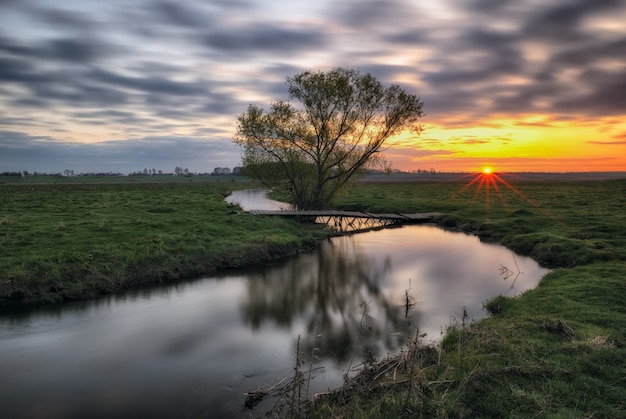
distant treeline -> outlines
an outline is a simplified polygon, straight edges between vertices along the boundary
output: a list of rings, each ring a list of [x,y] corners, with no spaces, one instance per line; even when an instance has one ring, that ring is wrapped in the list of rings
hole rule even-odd
[[[186,168],[176,167],[173,172],[165,172],[162,170],[144,168],[144,169],[126,173],[107,171],[109,172],[83,172],[77,173],[71,169],[66,169],[61,172],[52,173],[36,171],[30,172],[26,170],[18,171],[8,171],[0,172],[0,176],[19,177],[28,177],[32,176],[47,177],[103,177],[107,176],[112,177],[135,176],[183,176],[187,177],[196,176],[244,175],[245,176],[250,175],[245,167],[236,167],[232,168],[224,167],[217,167],[211,172],[193,172]],[[390,171],[370,169],[364,172],[368,175],[381,175],[400,174],[404,175],[411,174],[422,174],[424,175],[439,174],[443,172],[438,172],[434,169],[424,170],[419,169],[415,170],[405,171],[395,169]]]
[[[34,171],[30,172],[25,170],[19,171],[8,171],[0,172],[0,176],[17,177],[28,177],[32,176],[45,177],[98,177],[109,176],[113,177],[130,176],[204,176],[227,175],[237,175],[241,174],[241,168],[237,167],[231,170],[230,168],[215,168],[213,172],[192,172],[187,169],[177,167],[174,172],[169,173],[153,169],[152,170],[146,169],[131,172],[127,174],[119,172],[83,172],[77,173],[73,170],[67,169],[62,172],[52,173]]]
[[[108,172],[88,173],[80,173],[75,175],[72,170],[71,173],[60,172],[56,173],[36,172],[38,171],[30,172],[23,170],[25,171],[10,171],[0,172],[0,176],[12,176],[16,177],[39,176],[59,177],[72,176],[126,176],[121,173]]]

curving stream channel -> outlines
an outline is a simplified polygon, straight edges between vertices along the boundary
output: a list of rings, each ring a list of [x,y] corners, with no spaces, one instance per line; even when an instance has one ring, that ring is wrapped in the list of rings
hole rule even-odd
[[[418,326],[428,339],[439,339],[442,330],[466,308],[471,319],[483,317],[482,302],[498,294],[514,295],[533,287],[548,271],[529,258],[516,255],[504,247],[480,242],[476,237],[423,225],[381,230],[334,238],[324,243],[318,252],[299,255],[263,268],[205,277],[168,286],[155,286],[95,300],[0,314],[0,418],[249,417],[251,412],[242,411],[245,392],[274,384],[293,373],[298,336],[302,353],[311,354],[313,346],[320,348],[311,393],[339,386],[356,344],[357,358],[367,349],[379,357],[397,351]],[[228,198],[248,209],[273,209],[279,204],[266,201],[262,191],[241,191]],[[405,291],[417,303],[405,318]],[[357,339],[361,318],[364,332]],[[253,416],[263,416],[255,408]]]

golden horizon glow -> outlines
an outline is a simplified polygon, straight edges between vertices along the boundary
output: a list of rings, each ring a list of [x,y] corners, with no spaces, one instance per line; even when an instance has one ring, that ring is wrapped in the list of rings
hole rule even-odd
[[[489,175],[493,173],[493,171],[492,167],[488,166],[486,166],[482,168],[481,172],[486,175]]]
[[[611,117],[592,119],[581,117],[566,119],[547,114],[528,114],[515,117],[502,117],[473,121],[439,121],[425,124],[425,129],[420,136],[405,132],[396,137],[391,149],[386,153],[394,168],[409,171],[421,169],[449,172],[483,173],[485,167],[497,165],[499,173],[508,172],[589,172],[626,171],[626,119]]]

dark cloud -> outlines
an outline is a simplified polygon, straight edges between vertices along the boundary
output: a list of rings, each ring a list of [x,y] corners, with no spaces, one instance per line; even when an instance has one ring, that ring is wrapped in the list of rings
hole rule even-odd
[[[40,8],[32,7],[29,11],[37,20],[51,26],[59,28],[65,31],[71,30],[81,32],[91,32],[98,29],[101,29],[101,25],[97,16],[90,15],[86,13],[57,8]]]
[[[88,74],[89,78],[104,84],[137,90],[149,93],[189,96],[206,93],[206,86],[200,82],[188,82],[176,81],[156,76],[146,75],[148,76],[127,76],[111,71],[100,69],[95,69]]]
[[[413,46],[428,42],[429,38],[428,34],[425,30],[410,28],[410,29],[392,33],[383,37],[384,40],[389,43],[395,45],[400,46],[404,45]]]
[[[480,28],[462,21],[455,31],[457,36],[430,40],[438,45],[441,53],[428,62],[437,69],[421,73],[421,78],[436,91],[426,102],[431,114],[442,112],[468,112],[467,100],[475,105],[478,97],[484,103],[475,109],[486,113],[497,112],[525,113],[550,111],[560,113],[591,113],[597,115],[624,113],[622,94],[618,93],[623,87],[618,74],[606,71],[599,75],[593,68],[608,60],[626,62],[626,50],[623,36],[617,38],[605,33],[589,33],[583,25],[589,18],[613,11],[623,13],[625,9],[624,1],[610,0],[595,2],[581,1],[556,3],[534,6],[517,2],[495,2],[488,0],[457,3],[472,14],[467,21],[480,20]],[[396,35],[396,39],[411,41],[411,32],[417,42],[429,38],[420,32],[418,37],[414,30],[403,37]],[[544,52],[545,60],[528,60],[528,54],[533,48]],[[563,75],[573,70],[583,75],[574,82]],[[508,83],[512,76],[527,82]],[[504,23],[498,30],[489,23]],[[576,91],[587,91],[583,95]]]
[[[424,72],[423,79],[432,86],[441,86],[448,89],[452,86],[456,89],[476,89],[476,83],[487,83],[491,85],[499,80],[524,73],[526,64],[519,49],[518,38],[510,34],[503,33],[481,29],[472,28],[465,31],[459,39],[448,45],[445,49],[447,53],[443,56],[437,57],[436,63],[439,67],[436,71]],[[468,53],[468,58],[464,60],[464,64],[459,65],[458,60]]]
[[[204,96],[208,94],[208,86],[203,81],[177,81],[161,75],[152,75],[150,71],[165,74],[165,65],[151,67],[149,71],[146,69],[137,76],[122,74],[91,65],[98,55],[92,43],[87,41],[59,40],[50,43],[45,47],[18,47],[4,39],[0,39],[0,51],[11,52],[0,57],[0,80],[4,83],[21,84],[32,93],[33,98],[20,97],[11,102],[21,107],[35,105],[43,100],[52,100],[74,106],[92,105],[97,106],[117,106],[130,103],[133,96],[142,95],[160,95],[170,99],[177,96]],[[62,66],[57,68],[50,65],[51,60],[67,60],[82,65],[71,67]],[[175,75],[174,67],[170,67],[169,75]]]
[[[102,58],[106,55],[106,48],[98,42],[90,41],[83,39],[57,39],[50,42],[45,50],[50,58],[54,58],[66,61],[81,63],[90,63]]]
[[[99,106],[109,106],[127,103],[127,95],[117,90],[96,85],[86,80],[80,69],[80,65],[91,64],[102,53],[93,45],[98,45],[85,40],[59,39],[48,42],[40,46],[28,46],[20,45],[5,38],[0,38],[0,81],[6,85],[19,85],[31,92],[31,96],[21,95],[8,99],[12,107],[25,108],[33,108],[50,106],[49,100],[82,106],[88,104]],[[67,67],[63,65],[53,65],[60,61],[71,62],[79,67]]]
[[[546,79],[567,69],[583,69],[600,65],[605,65],[609,61],[622,60],[626,55],[626,37],[621,37],[616,39],[603,40],[597,39],[591,39],[581,45],[576,45],[557,51],[548,60],[543,70],[544,73],[537,78]]]
[[[106,44],[94,39],[60,38],[49,40],[36,45],[24,45],[5,37],[0,37],[0,51],[3,55],[15,58],[50,60],[82,64],[89,64],[106,57],[112,55],[114,48]]]
[[[0,82],[4,83],[11,82],[20,82],[20,83],[41,81],[43,78],[29,62],[11,57],[4,57],[0,56]]]
[[[6,36],[0,35],[0,52],[4,55],[25,55],[29,56],[33,54],[31,48],[25,47],[16,41]]]
[[[204,98],[199,111],[201,113],[212,115],[223,115],[227,116],[229,115],[233,116],[243,111],[241,108],[241,102],[233,98],[232,95],[226,94],[211,94]]]
[[[519,57],[519,43],[521,40],[518,34],[512,33],[509,31],[499,31],[487,29],[483,27],[471,27],[464,31],[462,38],[457,41],[459,50],[456,52],[469,51],[480,51],[487,52],[492,55],[499,56],[500,60],[505,60],[511,56]]]
[[[137,126],[149,126],[156,121],[152,118],[146,118],[132,112],[111,110],[102,110],[98,111],[75,112],[70,116],[76,120],[91,125],[101,125],[105,126],[113,123],[132,127]]]
[[[238,52],[255,53],[273,52],[288,53],[296,53],[324,47],[326,43],[324,34],[317,29],[291,28],[266,24],[260,24],[241,28],[233,27],[223,28],[211,31],[202,37],[202,42],[207,46],[223,52],[232,53]]]
[[[373,75],[387,85],[391,84],[390,80],[395,79],[398,74],[415,74],[419,73],[419,69],[411,66],[394,65],[384,64],[371,64],[367,63],[367,64],[355,66],[358,71],[363,74],[368,73]],[[418,93],[412,91],[412,89],[408,86],[403,86],[404,88],[412,93]]]
[[[475,12],[486,13],[493,13],[493,12],[506,7],[510,4],[516,2],[516,0],[462,0],[456,3],[459,6]]]
[[[166,1],[158,1],[152,6],[155,17],[160,21],[164,23],[185,28],[204,28],[215,23],[213,17],[193,4],[187,4],[178,2]]]
[[[569,113],[572,96],[559,76],[563,70],[579,67],[582,73],[594,62],[623,55],[625,40],[587,35],[585,42],[562,44],[547,56],[546,61],[529,63],[522,46],[526,40],[540,38],[545,41],[544,48],[551,48],[563,35],[550,32],[553,26],[565,31],[565,26],[583,22],[590,16],[617,8],[622,2],[611,0],[533,5],[485,0],[457,3],[470,13],[465,20],[450,20],[444,26],[429,18],[433,15],[407,1],[350,1],[326,10],[324,25],[317,25],[311,21],[301,26],[268,19],[235,19],[227,7],[252,10],[249,3],[214,2],[209,5],[165,0],[148,3],[145,9],[128,9],[126,16],[155,36],[154,41],[168,42],[195,41],[205,49],[204,60],[223,59],[234,61],[253,57],[281,57],[325,51],[334,47],[339,35],[327,30],[337,24],[357,31],[352,34],[354,49],[346,49],[336,64],[372,73],[386,83],[410,73],[423,83],[419,93],[426,101],[426,108],[430,116],[458,114],[473,109],[475,113],[494,111],[532,112],[539,103],[549,102],[554,109]],[[177,97],[190,99],[196,111],[219,115],[237,113],[248,105],[232,95],[234,85],[216,90],[209,71],[204,79],[196,76],[190,80],[188,65],[171,61],[124,59],[132,49],[100,40],[92,33],[84,37],[59,37],[29,44],[4,37],[0,41],[1,78],[6,81],[32,84],[28,87],[39,98],[75,104],[100,104],[107,106],[136,103],[155,107],[153,115],[177,115],[168,106],[176,107],[178,117],[193,107],[184,105]],[[285,98],[284,78],[311,66],[296,67],[277,58],[264,68],[263,83],[243,81],[239,84],[276,98]],[[111,30],[115,22],[81,12],[47,8],[39,11],[38,18],[52,25],[67,25],[73,29],[87,31],[90,24]],[[383,56],[388,50],[414,47],[434,51],[422,62],[417,58],[415,66],[386,64],[375,56]],[[598,83],[598,92],[587,96],[598,113],[615,104],[621,106],[620,98],[611,96],[610,89],[620,84],[586,77],[580,83]],[[158,24],[189,29],[189,34],[181,38],[167,39],[168,32],[159,33]],[[82,66],[65,72],[66,81],[60,72],[43,65],[51,60]],[[35,99],[20,98],[14,102],[22,107],[37,103]],[[106,64],[113,60],[125,63],[125,72]],[[529,83],[507,84],[510,77],[526,79]],[[368,38],[368,48],[363,49],[359,39]],[[499,22],[514,22],[513,26],[493,26]],[[601,96],[608,96],[611,100],[600,105]],[[238,21],[236,25],[226,25],[226,21]],[[482,105],[476,106],[476,97],[480,97]]]
[[[597,13],[611,11],[623,12],[624,2],[621,0],[596,0],[592,1],[584,0],[574,0],[566,2],[558,3],[547,6],[544,8],[539,7],[524,26],[523,32],[526,36],[548,42],[555,41],[569,43],[584,41],[587,37],[582,28],[582,23],[587,19]]]
[[[580,81],[583,86],[594,86],[593,91],[563,95],[555,102],[554,110],[567,111],[571,113],[591,113],[597,115],[613,115],[626,113],[626,78],[623,71],[613,71],[589,70],[580,75]]]
[[[392,29],[399,24],[404,27],[406,22],[411,21],[413,17],[417,15],[417,8],[410,2],[403,0],[391,0],[391,1],[379,0],[353,1],[337,3],[331,3],[331,9],[327,12],[329,16],[338,16],[338,21],[345,26],[358,30],[363,30],[363,35],[367,35],[369,31],[382,28],[386,30]]]
[[[55,101],[57,105],[61,103],[67,106],[77,107],[88,106],[105,107],[125,105],[130,102],[130,95],[118,89],[94,84],[90,81],[85,79],[83,74],[79,73],[74,73],[74,78],[71,74],[54,72],[48,75],[49,77],[36,80],[34,83],[28,83],[27,87],[35,97],[41,100],[50,100]]]

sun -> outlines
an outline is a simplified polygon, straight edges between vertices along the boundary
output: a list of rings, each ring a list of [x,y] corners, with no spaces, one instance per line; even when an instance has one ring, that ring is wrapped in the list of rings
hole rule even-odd
[[[488,218],[492,204],[492,198],[496,197],[505,209],[509,211],[509,206],[505,198],[504,193],[507,189],[533,206],[538,207],[538,205],[514,186],[509,183],[506,179],[507,176],[496,171],[493,166],[482,166],[478,172],[473,174],[469,174],[470,179],[468,183],[462,187],[455,195],[463,193],[473,187],[475,187],[471,201],[469,205],[472,206],[476,201],[480,194],[483,193],[485,197],[485,209]]]

